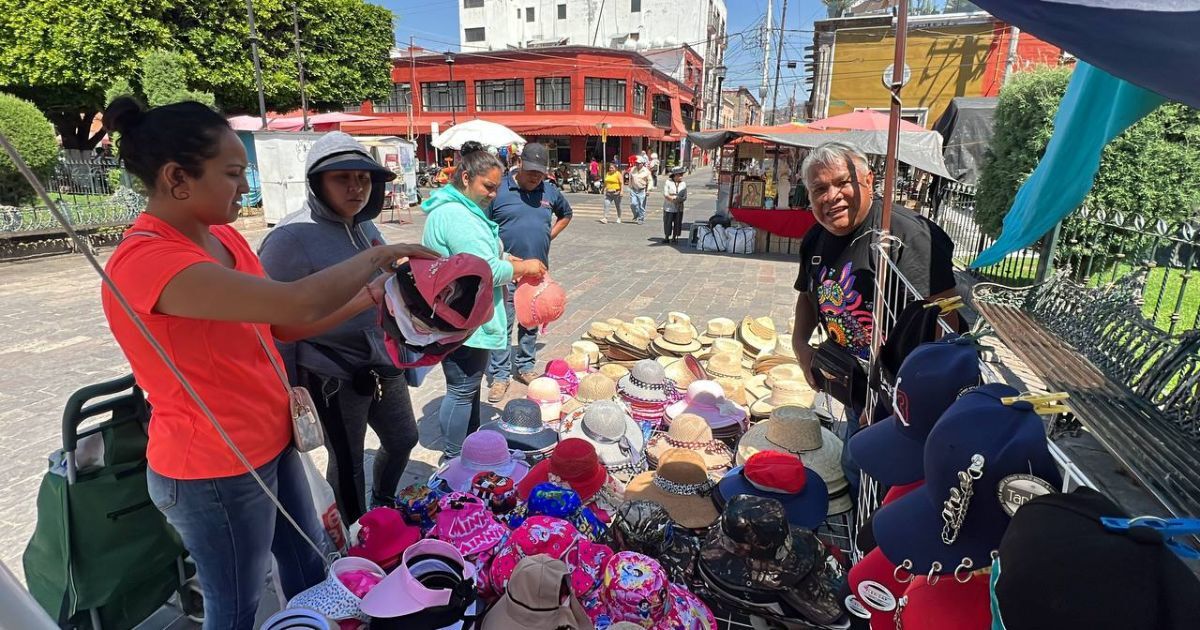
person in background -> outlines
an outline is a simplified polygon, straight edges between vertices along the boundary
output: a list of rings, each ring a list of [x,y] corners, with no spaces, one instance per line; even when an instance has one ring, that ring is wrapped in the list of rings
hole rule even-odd
[[[621,224],[621,204],[624,185],[622,176],[616,162],[610,162],[607,166],[607,171],[604,178],[604,214],[601,222],[607,224],[608,220],[610,206],[615,206],[616,214],[616,223]]]
[[[643,224],[645,219],[647,195],[651,185],[652,177],[650,170],[646,164],[646,158],[638,156],[635,166],[629,175],[630,205],[634,220],[639,224]]]
[[[597,184],[601,179],[601,169],[600,164],[593,155],[590,159],[588,167],[588,174],[587,189],[589,193],[598,192],[599,188]]]
[[[407,257],[436,257],[426,248],[407,244],[372,246],[341,262],[292,282],[270,280],[244,237],[230,224],[237,219],[242,195],[248,192],[246,149],[223,116],[198,102],[183,102],[144,110],[136,100],[121,96],[103,112],[106,131],[120,133],[119,158],[150,194],[147,204],[105,264],[114,285],[203,402],[203,407],[189,395],[123,308],[115,292],[102,284],[101,297],[106,320],[152,410],[148,431],[146,479],[149,499],[178,533],[197,568],[204,599],[205,630],[251,630],[274,554],[284,598],[290,598],[326,578],[322,556],[333,551],[312,502],[303,463],[294,448],[290,392],[272,336],[287,342],[323,334],[374,305],[368,283],[376,273]],[[299,526],[293,528],[234,452],[235,447]],[[206,408],[219,423],[229,441],[214,427]]]
[[[417,429],[404,371],[394,366],[386,352],[376,309],[366,309],[328,332],[279,347],[294,383],[305,386],[312,394],[324,427],[329,455],[327,475],[345,523],[353,523],[373,506],[394,504],[398,485],[417,439]],[[282,281],[295,281],[320,271],[385,242],[373,220],[382,210],[386,185],[396,174],[376,163],[365,148],[344,132],[331,132],[321,137],[310,149],[307,159],[308,196],[303,207],[287,216],[266,235],[258,252],[269,278]],[[364,472],[364,448],[368,424],[381,441],[374,461],[372,493],[367,496]],[[382,302],[382,293],[371,294],[374,303]]]
[[[503,179],[487,214],[490,219],[499,225],[499,235],[507,253],[520,259],[537,260],[548,268],[551,242],[567,227],[572,217],[572,207],[553,183],[546,180],[548,160],[547,147],[538,143],[528,143],[521,152],[519,170]],[[515,379],[526,385],[540,374],[535,371],[537,330],[517,325],[517,351],[512,353],[510,343],[515,317],[513,297],[517,288],[515,280],[506,287],[505,304],[506,325],[503,349],[492,351],[488,371],[489,388],[488,402],[499,403],[508,390],[514,366],[517,373]]]
[[[439,408],[438,421],[444,437],[443,459],[460,456],[463,439],[478,428],[480,421],[480,390],[491,351],[506,348],[508,324],[504,306],[504,286],[524,276],[541,277],[545,272],[545,264],[538,259],[526,260],[504,254],[497,224],[488,217],[486,209],[495,197],[504,178],[504,166],[496,157],[486,152],[478,142],[463,143],[459,167],[450,185],[436,190],[421,206],[427,216],[421,243],[444,256],[466,253],[480,257],[488,263],[493,275],[493,317],[470,336],[462,346],[444,358],[442,365],[446,380],[446,391]]]
[[[657,189],[657,177],[660,172],[661,165],[658,154],[655,151],[649,154],[649,166],[652,177],[652,187]]]
[[[663,206],[664,220],[664,243],[670,244],[677,242],[681,232],[684,207],[684,203],[687,197],[687,185],[683,181],[684,167],[676,167],[671,170],[668,181],[664,184],[664,202]]]

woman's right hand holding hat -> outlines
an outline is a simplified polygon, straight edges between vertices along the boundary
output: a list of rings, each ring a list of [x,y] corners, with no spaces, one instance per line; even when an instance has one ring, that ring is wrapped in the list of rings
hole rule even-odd
[[[545,264],[541,261],[537,259],[523,259],[510,255],[509,260],[513,267],[514,272],[513,275],[514,280],[529,276],[536,278],[540,278],[544,276],[547,270]]]

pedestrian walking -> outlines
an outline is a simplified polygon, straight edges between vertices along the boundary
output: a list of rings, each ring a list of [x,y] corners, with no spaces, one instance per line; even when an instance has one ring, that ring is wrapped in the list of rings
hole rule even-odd
[[[248,161],[244,146],[224,117],[198,102],[183,102],[145,110],[134,100],[125,96],[110,103],[103,116],[106,131],[120,133],[119,158],[150,194],[146,205],[109,259],[105,269],[123,300],[103,284],[100,293],[106,320],[151,408],[146,449],[148,497],[180,536],[196,566],[204,600],[204,629],[251,630],[273,553],[283,597],[289,599],[326,578],[322,556],[333,550],[313,504],[303,464],[293,445],[292,394],[272,337],[288,342],[320,335],[375,307],[371,295],[383,285],[366,286],[376,272],[406,257],[436,257],[435,253],[414,244],[382,245],[361,250],[348,259],[291,282],[269,280],[248,242],[230,223],[237,219],[242,195],[249,191],[246,176]],[[204,405],[192,399],[122,307],[126,301]],[[296,526],[283,517],[259,480],[273,493]]]
[[[681,232],[684,207],[684,203],[687,197],[687,185],[683,181],[684,167],[675,167],[671,171],[663,190],[664,196],[663,212],[664,226],[664,242],[669,244],[677,242]]]
[[[572,217],[571,206],[552,181],[547,181],[548,150],[541,143],[528,143],[522,151],[517,172],[504,178],[488,211],[488,217],[499,226],[499,235],[507,254],[526,260],[538,260],[548,268],[551,242],[567,227]],[[515,320],[514,297],[517,283],[513,282],[506,287],[505,298],[506,327],[504,333],[504,347],[491,352],[487,375],[489,382],[488,402],[500,403],[508,389],[515,366],[517,381],[527,384],[539,375],[535,370],[536,356],[537,328],[526,328],[517,324],[517,349],[512,351],[511,338]]]
[[[480,391],[491,350],[501,350],[506,344],[507,317],[504,307],[504,286],[524,276],[541,277],[546,267],[539,259],[526,260],[503,254],[499,226],[487,216],[486,210],[496,195],[504,176],[504,166],[495,156],[490,154],[477,142],[470,141],[463,144],[459,165],[449,185],[435,190],[421,206],[427,217],[422,238],[423,245],[445,256],[466,253],[480,257],[488,263],[493,275],[493,317],[468,338],[465,344],[447,356],[442,363],[446,384],[446,392],[440,404],[438,419],[444,438],[443,459],[460,456],[463,440],[478,428],[480,421]]]
[[[624,187],[622,175],[619,170],[615,162],[607,164],[607,170],[604,180],[604,214],[601,223],[608,223],[609,210],[610,206],[615,206],[616,214],[616,223],[621,224],[621,206],[623,189]]]
[[[368,308],[325,333],[278,347],[294,383],[305,386],[314,396],[330,456],[326,473],[345,523],[353,523],[373,506],[394,504],[398,485],[418,436],[404,370],[395,367],[387,353],[377,311]],[[373,220],[382,210],[386,185],[396,174],[375,162],[365,147],[343,132],[331,132],[318,139],[307,155],[308,194],[303,207],[283,218],[266,236],[258,251],[264,268],[271,279],[288,282],[298,280],[354,257],[358,253],[385,242]],[[364,472],[364,442],[368,424],[381,441],[374,461],[372,493],[367,497]],[[371,296],[376,303],[382,300],[381,292]]]
[[[651,152],[649,158],[649,166],[652,176],[652,184],[653,188],[657,189],[657,178],[661,168],[661,164],[657,152]]]
[[[588,176],[587,189],[589,193],[600,192],[600,187],[598,183],[601,181],[601,166],[594,156],[592,156],[588,167]]]
[[[629,176],[630,205],[634,220],[639,224],[644,223],[646,211],[646,202],[652,179],[651,172],[644,157],[638,156],[637,161]]]

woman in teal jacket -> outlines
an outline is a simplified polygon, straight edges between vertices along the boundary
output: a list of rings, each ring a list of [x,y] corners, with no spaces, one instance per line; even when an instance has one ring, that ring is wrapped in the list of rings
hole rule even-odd
[[[503,166],[496,157],[483,150],[479,143],[468,142],[463,145],[457,167],[448,186],[437,189],[421,206],[427,216],[422,239],[423,245],[444,255],[466,253],[476,255],[489,263],[493,278],[494,317],[481,327],[457,350],[447,356],[442,363],[446,381],[446,393],[440,405],[439,423],[446,441],[443,449],[445,458],[458,456],[466,436],[477,429],[480,423],[480,392],[484,373],[491,351],[506,348],[508,327],[503,300],[503,287],[512,280],[525,276],[541,277],[545,272],[545,265],[539,260],[523,260],[504,255],[497,224],[487,217],[485,209],[494,198],[502,179]]]

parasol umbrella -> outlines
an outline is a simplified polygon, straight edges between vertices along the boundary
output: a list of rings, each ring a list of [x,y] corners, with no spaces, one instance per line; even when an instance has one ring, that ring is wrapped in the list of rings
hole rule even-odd
[[[501,147],[513,144],[525,144],[525,139],[507,127],[496,123],[481,119],[475,119],[450,127],[439,135],[433,142],[433,146],[439,149],[447,148],[460,149],[464,142],[477,141],[485,146],[494,147]]]
[[[848,113],[825,118],[807,124],[807,126],[814,129],[833,130],[887,131],[889,123],[889,115],[874,110],[862,109]],[[900,132],[920,132],[927,131],[922,127],[908,121],[900,120]]]
[[[853,144],[868,155],[885,155],[887,150],[887,129],[879,130],[773,133],[756,133],[751,135],[780,145],[813,148],[825,143],[835,141]],[[947,170],[942,157],[942,139],[939,133],[922,129],[918,131],[901,131],[898,149],[898,160],[923,171],[949,179],[954,179]]]

